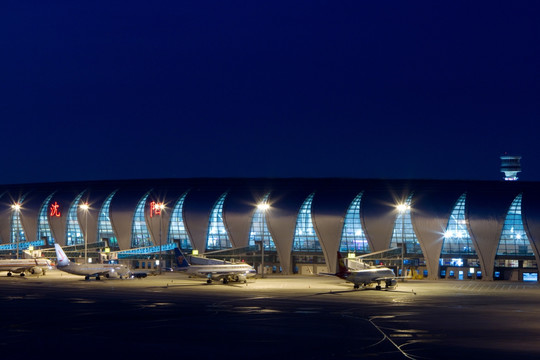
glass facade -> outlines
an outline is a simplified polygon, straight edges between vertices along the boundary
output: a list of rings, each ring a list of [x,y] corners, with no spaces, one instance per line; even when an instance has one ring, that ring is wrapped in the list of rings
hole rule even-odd
[[[26,189],[4,193],[6,230],[4,247],[26,246],[30,241],[46,241],[50,247],[57,243],[56,236],[69,247],[107,238],[112,251],[119,250],[118,240],[126,236],[125,248],[151,254],[158,241],[165,246],[180,245],[184,250],[192,251],[198,238],[201,252],[231,249],[238,235],[245,245],[256,246],[262,241],[267,255],[265,262],[278,264],[281,260],[285,267],[303,272],[302,264],[323,264],[325,259],[321,249],[328,244],[343,253],[367,254],[373,251],[370,245],[382,249],[387,247],[398,248],[404,243],[405,253],[403,259],[405,268],[422,271],[427,268],[434,273],[430,277],[449,277],[450,271],[462,271],[471,279],[492,277],[492,271],[478,275],[477,271],[492,265],[499,274],[494,278],[520,280],[523,268],[536,269],[536,238],[533,223],[539,215],[532,197],[538,196],[531,185],[498,190],[496,183],[487,193],[482,182],[467,186],[462,183],[435,191],[409,192],[399,199],[404,203],[395,208],[385,207],[385,215],[375,201],[363,187],[363,182],[352,183],[356,191],[347,186],[341,190],[349,192],[338,213],[331,211],[336,204],[327,207],[319,203],[319,192],[310,188],[303,182],[293,187],[289,186],[270,190],[267,183],[254,187],[252,191],[259,191],[257,202],[266,203],[281,196],[292,196],[297,199],[282,199],[269,210],[257,206],[248,192],[231,185],[237,195],[244,198],[230,202],[232,193],[204,183],[200,188],[201,194],[196,196],[183,184],[171,186],[168,195],[169,201],[165,219],[150,218],[151,184],[137,183],[131,187],[124,183],[115,184],[108,182],[96,188],[100,201],[87,218],[81,206],[91,192],[85,183],[74,193],[72,184],[65,190],[56,190],[56,185],[37,187],[25,196]],[[425,259],[415,230],[420,230],[423,222],[427,227],[440,223],[426,239],[426,247],[435,258]],[[274,220],[289,225],[289,239],[274,238],[269,229]],[[377,188],[373,196],[380,199],[392,199],[390,190]],[[384,237],[367,239],[365,224],[372,225],[374,232]],[[238,256],[239,250],[216,255],[220,258]],[[281,257],[275,251],[283,244],[289,247]],[[207,199],[203,203],[190,205],[191,195],[202,200]],[[478,239],[472,240],[474,227],[478,228]],[[489,238],[490,231],[498,233],[501,238]],[[424,195],[425,207],[415,200]],[[424,211],[421,221],[416,222],[419,211]],[[331,237],[318,239],[318,235],[326,233]],[[515,273],[504,272],[513,268],[521,269]],[[86,228],[90,228],[91,239],[86,237]],[[441,206],[446,206],[442,215],[437,210]],[[302,195],[295,192],[304,185]],[[23,205],[19,210],[16,206],[15,200]],[[158,239],[158,221],[162,226]],[[471,207],[474,198],[480,203]],[[258,259],[257,252],[248,256]],[[125,192],[118,190],[120,186],[126,187]],[[386,217],[378,222],[375,216]],[[414,228],[412,223],[413,211],[415,219]],[[36,196],[29,202],[32,193]],[[314,273],[321,270],[313,267]],[[227,200],[227,211],[223,208]],[[401,187],[394,192],[401,193]],[[437,261],[440,267],[437,274]]]
[[[476,255],[476,253],[467,227],[467,223],[465,217],[465,212],[466,194],[462,194],[456,203],[448,222],[446,230],[443,237],[443,244],[441,252],[442,255]]]
[[[78,195],[73,203],[72,203],[68,212],[66,232],[66,243],[68,246],[75,245],[84,244],[84,237],[79,224],[77,216],[78,207],[79,207],[81,198],[84,193],[84,191]]]
[[[227,249],[232,247],[225,225],[223,221],[223,206],[227,193],[223,193],[214,206],[212,210],[209,222],[207,240],[206,250],[209,251]]]
[[[343,227],[340,245],[340,252],[361,253],[370,253],[371,251],[366,237],[361,225],[360,212],[360,207],[362,195],[364,193],[359,193],[352,202],[349,207],[346,214]]]
[[[51,200],[54,193],[49,195],[42,205],[39,212],[38,225],[38,229],[37,240],[41,240],[46,237],[47,244],[52,245],[55,243],[54,237],[52,236],[52,232],[50,226],[48,216],[48,208]]]
[[[142,198],[137,205],[134,215],[132,225],[131,244],[131,248],[153,246],[150,236],[145,219],[145,213],[146,201],[149,195],[150,191],[149,191]]]
[[[98,240],[100,241],[104,238],[108,238],[109,247],[113,249],[118,249],[118,242],[114,231],[112,225],[110,218],[110,205],[113,197],[117,191],[117,189],[108,196],[103,204],[101,209],[99,213],[98,224]]]
[[[266,210],[257,206],[254,213],[251,224],[250,230],[249,241],[249,245],[252,246],[256,245],[256,242],[263,241],[265,250],[276,251],[275,245],[271,235],[268,229],[266,219]],[[263,198],[261,204],[267,204],[268,198],[270,194],[268,192]]]
[[[293,251],[320,252],[322,251],[319,241],[314,229],[311,217],[311,207],[314,195],[312,192],[305,200],[300,209],[297,219],[295,233],[293,243]]]
[[[16,208],[12,207],[11,224],[11,231],[10,242],[13,243],[26,242],[26,237],[25,232],[22,225],[20,214],[20,208]],[[22,203],[22,198],[21,201]]]
[[[412,194],[407,197],[406,202],[399,207],[398,212],[394,226],[390,248],[398,247],[398,243],[404,242],[405,246],[405,252],[408,254],[414,254],[421,255],[423,254],[419,243],[413,229],[411,218],[411,206]]]
[[[183,250],[192,250],[192,245],[189,239],[189,237],[183,221],[183,207],[184,201],[187,195],[187,191],[179,198],[174,206],[171,216],[169,226],[167,242],[170,243],[177,241],[179,242],[180,246]]]
[[[530,256],[534,256],[534,254],[528,238],[524,229],[521,213],[522,194],[519,194],[513,201],[507,214],[505,222],[502,231],[497,251],[497,255],[509,255]]]

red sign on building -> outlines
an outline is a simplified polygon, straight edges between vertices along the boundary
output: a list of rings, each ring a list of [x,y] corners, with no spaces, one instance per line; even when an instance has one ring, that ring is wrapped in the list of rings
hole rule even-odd
[[[163,203],[157,203],[153,201],[151,202],[150,203],[150,217],[152,217],[155,215],[161,215],[161,214],[163,207]]]
[[[60,205],[55,201],[55,203],[50,205],[50,217],[60,217],[61,215],[60,209]]]

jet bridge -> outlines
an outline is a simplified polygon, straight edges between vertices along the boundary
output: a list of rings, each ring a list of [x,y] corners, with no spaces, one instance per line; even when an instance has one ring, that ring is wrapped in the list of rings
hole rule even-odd
[[[86,249],[88,258],[99,258],[101,254],[105,253],[104,249],[107,247],[107,243],[103,241],[87,244]],[[75,258],[84,258],[84,251],[85,247],[84,244],[77,244],[79,245],[62,246],[62,248],[68,258],[72,259]],[[42,256],[52,259],[56,259],[56,252],[54,248],[46,248],[41,250]]]
[[[356,256],[348,257],[346,260],[346,264],[349,268],[354,269],[358,269],[362,267],[360,264],[362,263],[372,265],[384,265],[388,267],[396,267],[396,268],[401,266],[402,256],[403,252],[401,247],[396,247],[390,249],[374,252],[367,254]]]

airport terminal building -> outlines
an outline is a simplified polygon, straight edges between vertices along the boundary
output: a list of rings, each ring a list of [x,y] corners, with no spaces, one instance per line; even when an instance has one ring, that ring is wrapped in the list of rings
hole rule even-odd
[[[302,178],[263,179],[227,178],[190,178],[0,185],[0,250],[5,251],[46,248],[55,243],[65,246],[104,244],[113,251],[142,253],[169,249],[177,243],[187,252],[195,250],[202,254],[241,254],[256,253],[258,257],[264,256],[265,271],[305,274],[336,271],[337,253],[362,255],[396,248],[403,252],[403,267],[414,274],[432,279],[450,278],[463,279],[537,281],[540,240],[540,182],[345,179],[331,178],[306,179]],[[264,243],[264,252],[257,250]]]

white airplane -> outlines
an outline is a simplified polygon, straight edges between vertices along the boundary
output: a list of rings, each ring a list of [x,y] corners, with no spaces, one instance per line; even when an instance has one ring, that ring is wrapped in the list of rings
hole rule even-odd
[[[47,269],[51,268],[52,264],[49,259],[41,258],[29,258],[27,259],[8,259],[0,260],[0,271],[7,271],[7,276],[12,276],[13,273],[20,273],[20,276],[24,276],[28,273],[34,275],[45,275]]]
[[[71,262],[66,255],[60,245],[55,244],[55,248],[57,257],[57,269],[72,274],[85,276],[85,280],[89,280],[91,277],[95,277],[99,281],[103,275],[107,278],[114,277],[118,277],[121,279],[131,277],[131,271],[127,266],[118,264],[80,264]]]
[[[226,284],[230,281],[247,282],[247,278],[252,277],[256,275],[256,270],[250,265],[245,263],[239,264],[232,264],[228,263],[220,264],[198,265],[190,265],[182,253],[179,248],[175,248],[176,259],[178,267],[178,270],[183,271],[190,275],[198,277],[203,277],[207,279],[207,283],[211,284],[214,280],[221,281]]]
[[[363,264],[364,269],[359,269],[353,270],[346,267],[343,259],[339,251],[337,252],[338,262],[338,272],[334,274],[327,274],[338,277],[354,284],[354,289],[359,289],[360,286],[365,287],[376,284],[376,290],[381,290],[381,283],[384,282],[385,288],[390,289],[397,287],[397,278],[393,270],[386,267],[376,266],[370,266],[366,264]]]

